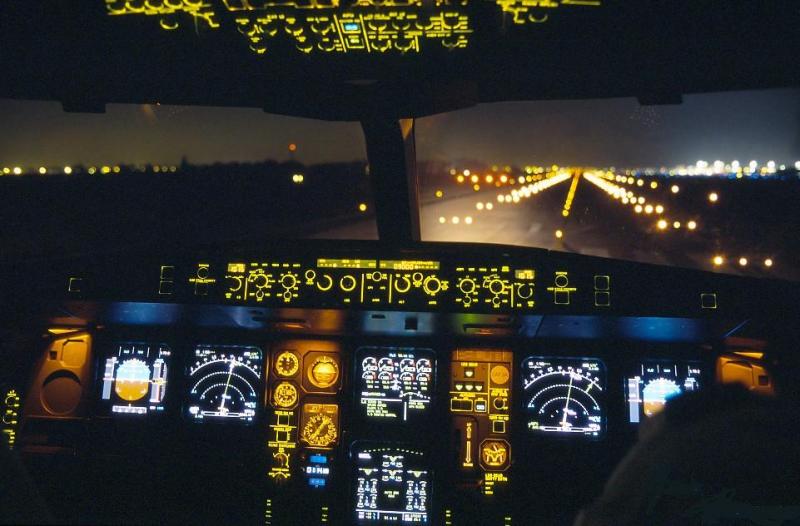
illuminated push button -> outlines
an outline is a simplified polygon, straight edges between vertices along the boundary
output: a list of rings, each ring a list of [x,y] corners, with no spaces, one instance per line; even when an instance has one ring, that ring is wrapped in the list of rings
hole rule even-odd
[[[568,277],[564,274],[560,273],[556,275],[555,279],[555,283],[556,287],[562,288],[567,287],[568,283]]]
[[[506,422],[501,420],[496,420],[492,422],[492,431],[493,433],[502,434],[506,433]]]
[[[485,400],[477,400],[475,403],[475,410],[476,412],[480,412],[482,413],[487,411],[487,405]]]

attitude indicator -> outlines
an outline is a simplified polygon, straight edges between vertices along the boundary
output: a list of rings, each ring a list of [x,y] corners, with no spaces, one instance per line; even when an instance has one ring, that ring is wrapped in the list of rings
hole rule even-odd
[[[626,394],[628,406],[629,422],[635,424],[661,411],[669,400],[687,392],[700,390],[701,365],[696,362],[681,362],[648,360],[639,364],[635,373],[626,379]]]

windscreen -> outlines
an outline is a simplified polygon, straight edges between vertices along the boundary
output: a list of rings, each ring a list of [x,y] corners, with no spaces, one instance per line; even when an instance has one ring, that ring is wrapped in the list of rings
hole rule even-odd
[[[684,96],[680,105],[642,105],[635,99],[521,102],[484,105],[416,120],[416,143],[421,184],[422,240],[487,242],[538,247],[597,256],[763,277],[800,279],[800,237],[798,203],[800,189],[800,90],[762,90]]]
[[[4,129],[0,149],[0,238],[3,257],[94,253],[105,250],[256,241],[269,238],[337,237],[337,225],[358,222],[360,228],[347,230],[346,237],[364,239],[377,238],[363,136],[359,123],[324,121],[272,115],[253,109],[174,106],[158,104],[130,105],[110,104],[102,114],[66,113],[57,102],[0,100],[0,116]]]

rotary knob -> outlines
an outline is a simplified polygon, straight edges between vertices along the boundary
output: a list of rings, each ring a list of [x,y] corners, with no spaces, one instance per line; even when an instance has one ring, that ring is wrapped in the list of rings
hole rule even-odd
[[[476,289],[477,285],[475,281],[471,278],[462,278],[459,282],[458,286],[460,291],[465,294],[469,294],[473,293]]]
[[[505,285],[502,280],[498,279],[494,279],[489,282],[488,287],[491,293],[497,295],[502,293],[505,289]]]
[[[430,295],[434,295],[438,293],[442,288],[442,284],[440,280],[435,276],[430,276],[425,279],[423,284],[423,288],[426,293]]]

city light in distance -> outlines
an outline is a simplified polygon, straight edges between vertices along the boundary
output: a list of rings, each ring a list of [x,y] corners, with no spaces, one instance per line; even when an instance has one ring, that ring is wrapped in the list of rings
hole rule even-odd
[[[471,225],[473,222],[473,218],[470,216],[466,216],[464,220],[467,225]]]
[[[13,173],[16,175],[21,175],[22,171],[23,170],[19,167],[14,167],[13,169]]]
[[[670,189],[670,190],[673,194],[677,194],[680,190],[679,186],[677,185],[672,185]]]
[[[477,202],[479,203],[476,203],[476,209],[479,210],[483,210],[485,205],[481,202]]]
[[[664,207],[661,205],[657,205],[655,208],[655,212],[658,214],[662,214],[664,211]]]
[[[666,220],[662,219],[660,219],[657,223],[657,228],[661,230],[665,230],[668,226],[668,222]]]
[[[695,230],[697,227],[697,223],[693,220],[691,220],[687,222],[687,228],[690,230]]]
[[[446,218],[442,216],[439,217],[439,222],[440,224],[444,224],[446,222]]]
[[[724,262],[724,258],[720,255],[715,255],[712,261],[715,266],[721,266]]]
[[[460,220],[461,219],[457,216],[453,216],[451,219],[452,224],[459,224]]]
[[[562,239],[564,235],[562,230],[559,229],[555,231],[555,237],[558,239]]]
[[[304,175],[299,173],[296,173],[292,175],[292,179],[293,183],[298,184],[302,184],[304,181]]]
[[[70,174],[71,174],[73,170],[72,169],[70,166],[65,166],[63,170],[65,174],[69,175]]]
[[[435,192],[435,197],[438,198],[442,198],[443,196],[444,195],[442,190],[441,189],[437,189]]]
[[[740,257],[738,261],[739,265],[745,267],[743,266],[747,266],[748,262],[748,259],[745,257]]]
[[[708,200],[713,203],[715,203],[718,201],[719,197],[717,193],[715,192],[711,192],[708,196]]]
[[[766,258],[764,261],[764,265],[767,267],[772,267],[773,265],[773,260],[770,258]]]
[[[366,203],[360,203],[358,206],[358,210],[363,213],[367,211],[367,207]]]
[[[43,175],[47,173],[47,169],[44,167],[40,167],[38,170],[39,173]]]
[[[681,222],[679,221],[674,221],[673,224],[673,228],[678,229],[681,227]]]
[[[491,202],[487,202],[485,206],[486,210],[492,210],[493,208],[493,203]]]

